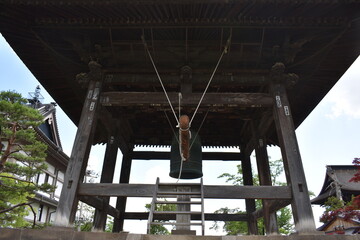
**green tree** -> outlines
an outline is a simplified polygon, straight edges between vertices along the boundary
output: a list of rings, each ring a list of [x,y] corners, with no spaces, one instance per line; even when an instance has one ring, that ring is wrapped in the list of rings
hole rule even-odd
[[[280,234],[290,234],[293,230],[293,225],[291,222],[292,217],[291,210],[287,207],[285,207],[276,212],[279,229]],[[229,235],[243,235],[247,234],[248,230],[247,223],[243,222],[230,221],[228,222],[224,222],[223,229]],[[272,182],[274,186],[282,186],[286,185],[286,183],[279,181],[279,177],[283,174],[283,164],[281,159],[279,160],[269,161]],[[237,174],[224,173],[217,178],[225,178],[227,183],[229,182],[235,185],[243,185],[243,173],[241,165],[237,165]],[[226,207],[218,209],[215,213],[236,214],[245,214],[246,212],[241,210],[238,208],[234,209],[230,209]],[[264,225],[263,218],[258,220],[258,229],[259,233],[264,233]],[[254,185],[259,185],[259,178],[258,174],[253,174],[253,181]],[[211,228],[217,230],[221,227],[218,222],[215,222]],[[256,202],[256,208],[258,209],[262,207],[262,201],[258,199]]]
[[[79,205],[78,206],[74,223],[75,228],[79,231],[89,232],[92,231],[93,227],[93,221],[95,213],[95,209],[89,205],[85,203],[80,201]],[[85,183],[94,183],[99,176],[99,175],[96,171],[87,169],[85,173],[84,179]]]
[[[246,234],[248,230],[247,224],[245,222],[235,221],[225,221],[223,227],[222,226],[223,230],[228,234],[226,235],[239,235]],[[240,209],[240,208],[231,209],[227,207],[223,207],[225,208],[221,208],[215,211],[215,213],[220,214],[246,214],[246,212],[241,210]],[[216,230],[220,229],[220,226],[218,222],[215,222],[211,228],[212,229]]]
[[[37,140],[35,128],[41,124],[43,119],[42,115],[36,110],[26,105],[27,100],[21,97],[21,95],[13,91],[1,91],[0,95],[0,135],[1,139],[0,144],[0,219],[0,227],[26,227],[31,225],[22,218],[28,214],[30,209],[34,214],[34,218],[33,227],[35,227],[35,212],[31,205],[31,200],[34,196],[36,191],[50,192],[54,190],[50,184],[46,183],[40,185],[35,182],[35,178],[47,167],[45,163],[46,151],[47,146],[42,142]]]
[[[161,235],[169,235],[171,234],[167,228],[162,225],[151,225],[150,230],[150,234]],[[176,205],[174,204],[157,204],[155,208],[155,211],[176,211]],[[146,204],[145,206],[148,211],[150,211],[151,207],[151,204]],[[155,222],[165,222],[167,221],[159,220],[155,220]]]
[[[105,228],[105,232],[113,232],[113,230],[114,218],[112,216],[108,216],[107,219],[106,225]]]
[[[94,211],[95,213],[94,208],[82,202],[81,201],[79,205],[78,203],[78,207],[75,220],[74,223],[75,228],[79,231],[90,232],[92,229],[93,227]]]

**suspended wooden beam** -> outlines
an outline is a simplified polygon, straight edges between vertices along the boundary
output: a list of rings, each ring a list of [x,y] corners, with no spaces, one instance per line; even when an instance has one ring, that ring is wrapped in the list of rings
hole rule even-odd
[[[239,153],[225,152],[202,152],[202,160],[211,160],[232,161],[241,161],[241,154]],[[146,151],[134,151],[133,154],[133,159],[136,160],[169,160],[170,158],[170,152],[160,152],[150,151],[152,152]]]
[[[202,102],[202,106],[215,106],[240,107],[270,107],[273,105],[273,101],[269,94],[259,93],[207,93]],[[104,106],[158,106],[160,107],[169,105],[163,92],[105,92],[101,94],[101,104]],[[183,98],[181,102],[182,106],[196,106],[201,98],[202,93],[192,93]],[[170,100],[174,105],[178,105],[178,93],[172,92],[168,94]]]
[[[206,185],[204,188],[204,198],[223,199],[243,199],[247,198],[252,199],[291,199],[291,194],[290,187],[286,186],[238,186],[216,185]],[[98,183],[84,183],[79,185],[79,195],[88,196],[116,196],[139,197],[152,197],[155,186],[154,184],[120,184]]]

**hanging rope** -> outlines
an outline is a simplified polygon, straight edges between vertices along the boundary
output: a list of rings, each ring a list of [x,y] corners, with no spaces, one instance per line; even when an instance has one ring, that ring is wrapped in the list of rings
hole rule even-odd
[[[198,132],[197,132],[193,142],[190,144],[191,135],[190,130],[191,124],[195,117],[199,108],[208,89],[216,72],[223,57],[228,51],[230,44],[232,34],[231,33],[224,48],[220,56],[218,61],[206,87],[200,99],[198,104],[190,121],[187,115],[181,116],[181,102],[182,96],[179,92],[179,117],[177,117],[174,109],[168,95],[164,85],[155,64],[147,45],[143,34],[141,37],[142,41],[143,41],[144,47],[149,57],[163,90],[173,114],[175,118],[177,123],[177,127],[179,127],[179,138],[176,139],[179,145],[179,149],[181,160],[179,175],[177,181],[178,182],[181,177],[183,165],[183,162],[188,160],[190,157],[190,150],[196,138],[197,138]],[[199,132],[209,112],[209,108],[204,117],[201,123],[199,130]],[[165,111],[164,112],[166,117],[170,125],[172,125]],[[174,130],[173,132],[176,138]]]
[[[179,119],[180,121],[181,113],[181,103],[182,95],[180,91],[178,94],[178,101],[179,115]]]
[[[177,124],[179,124],[179,120],[178,117],[177,117],[173,107],[169,98],[166,90],[157,69],[150,52],[148,48],[147,44],[145,40],[144,35],[142,35],[141,38],[143,42],[145,49],[148,55],[153,66],[159,81],[162,87],[164,93],[166,97],[170,107],[177,122]]]
[[[223,52],[222,52],[214,70],[204,91],[197,106],[193,115],[190,121],[189,126],[191,126],[191,124],[200,106],[207,91],[214,76],[221,61],[225,53],[226,54],[228,51],[228,49],[230,45],[231,39],[232,34],[231,33],[224,48]]]

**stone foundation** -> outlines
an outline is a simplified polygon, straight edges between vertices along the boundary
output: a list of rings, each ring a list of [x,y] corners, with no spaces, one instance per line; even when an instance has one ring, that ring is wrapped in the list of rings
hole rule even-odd
[[[81,232],[73,231],[72,229],[51,227],[43,230],[19,229],[8,229],[6,228],[0,229],[0,240],[100,240],[161,240],[214,240],[320,240],[358,240],[360,236],[354,235],[301,235],[279,236],[200,236],[178,235],[157,235],[135,234],[130,234],[125,232],[119,233],[86,232]]]

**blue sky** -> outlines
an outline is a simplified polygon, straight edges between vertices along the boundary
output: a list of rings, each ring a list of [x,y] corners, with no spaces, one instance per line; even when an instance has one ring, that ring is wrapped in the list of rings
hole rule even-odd
[[[360,126],[360,58],[358,58],[344,75],[301,125],[297,129],[297,135],[308,185],[309,189],[318,194],[322,186],[327,165],[350,165],[354,157],[360,157]],[[13,51],[0,34],[0,90],[14,90],[27,97],[29,92],[33,92],[39,83]],[[163,181],[175,181],[166,176],[170,165],[167,161],[134,161],[130,182],[143,182],[154,183],[156,177],[160,175]],[[64,152],[70,155],[76,131],[76,127],[58,106],[57,113],[57,120]],[[224,184],[223,180],[216,179],[222,172],[236,173],[236,163],[212,162],[205,162],[203,171],[205,184]],[[103,147],[97,146],[92,149],[89,163],[90,167],[96,171],[101,172],[103,153]],[[139,203],[130,205],[127,210],[134,211],[143,211],[144,203],[135,199],[131,203]],[[273,160],[281,157],[278,149],[269,149],[269,154]],[[207,213],[224,206],[218,203],[208,202],[212,207],[207,209]],[[44,102],[54,101],[42,86],[41,94],[45,97]],[[317,207],[314,208],[315,221],[323,211]],[[129,222],[125,224],[125,230],[136,231]],[[228,207],[235,206],[239,203],[234,201],[227,203]],[[121,161],[121,153],[117,165],[117,174]],[[118,175],[113,178],[118,181]]]

